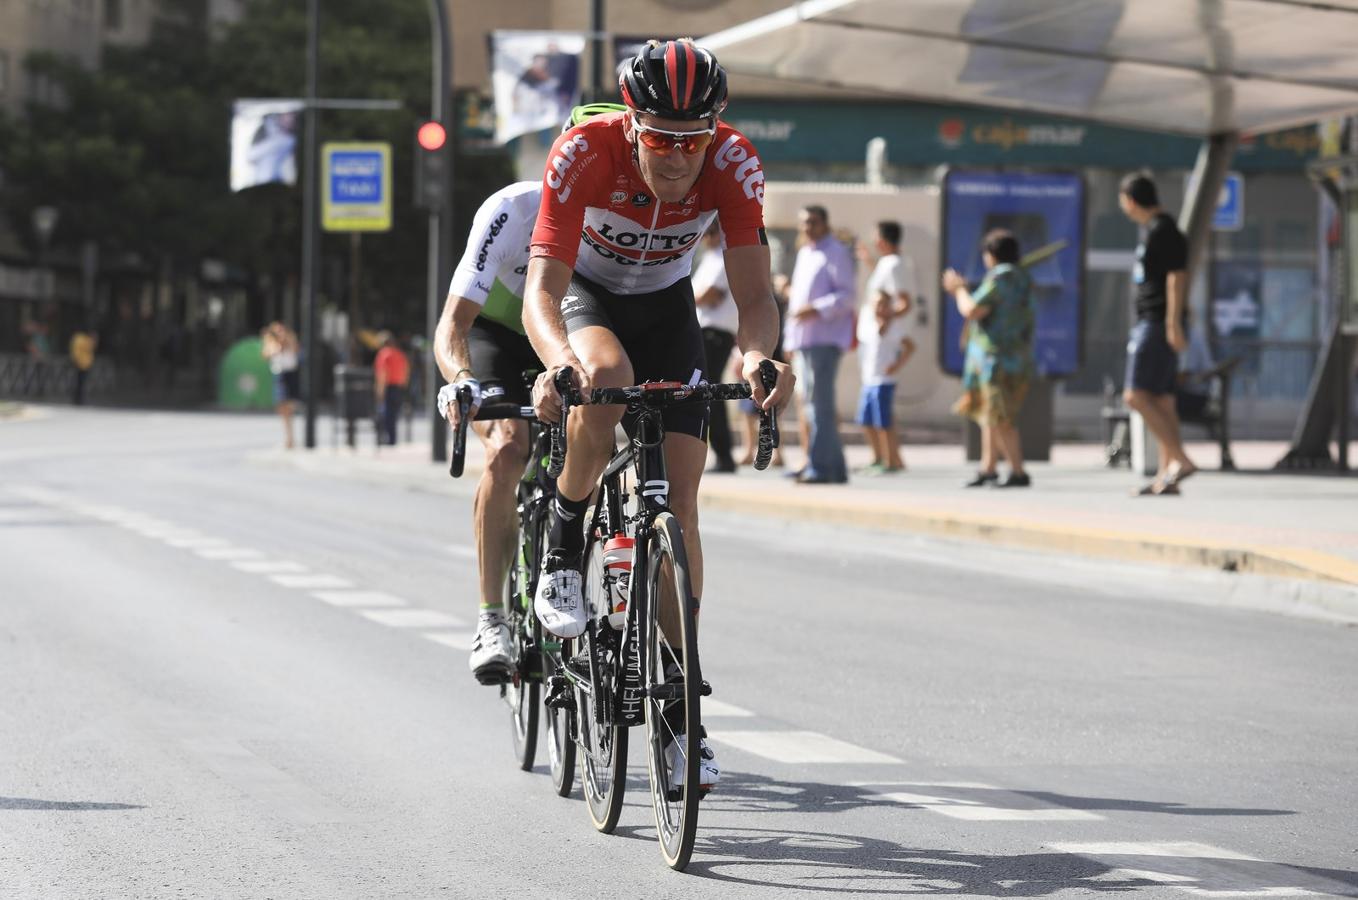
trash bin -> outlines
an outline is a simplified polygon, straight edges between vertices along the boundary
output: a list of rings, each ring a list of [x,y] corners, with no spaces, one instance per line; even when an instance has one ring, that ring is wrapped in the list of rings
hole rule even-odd
[[[374,382],[372,368],[341,364],[334,366],[334,414],[337,424],[340,419],[345,421],[347,445],[353,448],[356,443],[356,422],[360,420],[372,420],[374,415]]]

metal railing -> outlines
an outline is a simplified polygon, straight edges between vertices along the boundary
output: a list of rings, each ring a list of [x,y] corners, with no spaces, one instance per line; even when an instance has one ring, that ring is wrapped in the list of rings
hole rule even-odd
[[[74,395],[76,369],[69,361],[60,357],[39,358],[24,354],[0,354],[0,398],[41,400],[48,399],[68,400]],[[111,391],[116,383],[115,367],[110,363],[96,360],[89,374],[85,389],[87,397]]]

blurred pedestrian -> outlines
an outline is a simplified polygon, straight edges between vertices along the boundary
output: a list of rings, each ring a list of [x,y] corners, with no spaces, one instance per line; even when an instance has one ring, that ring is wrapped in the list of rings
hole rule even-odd
[[[1129,338],[1124,384],[1124,400],[1129,408],[1139,413],[1157,440],[1159,452],[1158,468],[1155,478],[1136,492],[1140,495],[1178,495],[1180,483],[1198,470],[1183,448],[1175,399],[1178,362],[1177,355],[1188,348],[1187,332],[1188,298],[1188,242],[1171,215],[1161,208],[1155,182],[1145,174],[1135,173],[1125,176],[1120,185],[1119,204],[1125,215],[1143,229],[1133,273],[1136,320]]]
[[[797,254],[790,285],[785,347],[797,354],[798,382],[804,385],[804,405],[807,428],[807,463],[796,476],[800,484],[831,484],[847,482],[847,467],[838,429],[835,388],[840,359],[852,343],[854,331],[853,315],[854,265],[848,248],[830,234],[828,213],[822,205],[808,205],[799,212],[799,229],[804,242]]]
[[[69,345],[69,357],[74,371],[72,405],[84,405],[88,377],[93,365],[98,344],[98,335],[91,329],[82,329],[73,333]]]
[[[1030,487],[1031,481],[1024,468],[1017,419],[1034,370],[1033,345],[1036,313],[1030,276],[1019,266],[1019,244],[1010,230],[994,229],[984,236],[981,255],[987,270],[980,286],[973,294],[960,274],[950,268],[943,275],[943,288],[953,295],[960,314],[969,324],[962,383],[964,393],[953,410],[976,421],[982,432],[982,466],[966,486]],[[1003,480],[998,479],[997,466],[999,453],[1010,463],[1011,473]]]
[[[706,378],[712,382],[722,382],[735,344],[738,312],[727,283],[721,233],[718,225],[713,223],[702,239],[703,253],[694,270],[691,278],[698,320],[703,336],[706,365]],[[718,473],[735,473],[736,465],[732,455],[732,440],[726,403],[722,402],[711,403],[709,426],[709,443],[715,455],[714,465],[707,471]]]
[[[286,449],[292,449],[295,445],[293,431],[293,420],[295,405],[300,395],[299,382],[300,347],[296,334],[287,325],[275,320],[261,331],[261,353],[268,362],[274,381],[274,400],[276,409],[283,424]]]
[[[897,472],[906,468],[900,453],[900,444],[894,425],[894,399],[897,375],[914,353],[915,345],[909,333],[909,317],[916,288],[912,264],[899,253],[901,227],[895,221],[878,222],[875,249],[879,258],[869,279],[857,321],[858,348],[862,386],[858,417],[872,454],[872,462],[861,470],[865,474],[884,474]]]
[[[410,361],[390,331],[384,331],[379,334],[380,347],[373,362],[374,388],[380,416],[379,442],[394,446],[397,442],[397,426],[400,412],[406,399],[410,376]]]

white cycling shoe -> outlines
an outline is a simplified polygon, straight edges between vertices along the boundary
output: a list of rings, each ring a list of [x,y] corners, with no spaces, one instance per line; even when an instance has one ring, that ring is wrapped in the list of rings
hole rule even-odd
[[[513,660],[513,644],[509,626],[500,616],[484,616],[480,617],[469,660],[469,668],[480,683],[489,685],[502,684],[510,680]]]
[[[534,610],[543,627],[553,635],[565,639],[576,638],[584,632],[588,618],[584,605],[582,591],[582,578],[575,563],[556,550],[546,555],[535,595]]]
[[[720,769],[714,753],[704,736],[699,739],[699,762],[698,766],[700,790],[705,793],[717,785],[720,779]],[[686,770],[685,758],[680,748],[686,745],[686,735],[681,734],[670,745],[667,751],[670,768],[670,785],[675,791],[683,787]]]

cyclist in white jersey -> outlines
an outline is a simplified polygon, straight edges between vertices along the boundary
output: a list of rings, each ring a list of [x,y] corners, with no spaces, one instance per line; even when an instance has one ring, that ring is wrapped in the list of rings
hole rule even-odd
[[[454,393],[462,386],[471,389],[473,415],[482,402],[502,402],[526,405],[531,401],[523,374],[544,369],[524,333],[521,317],[529,242],[540,203],[541,181],[516,182],[489,196],[476,213],[464,254],[453,274],[445,306],[435,334],[435,359],[447,383],[439,392],[439,410],[455,428],[459,417]],[[501,613],[503,585],[513,555],[516,532],[516,490],[528,459],[528,425],[520,419],[471,423],[485,450],[485,467],[477,486],[474,509],[474,526],[478,560],[480,612],[469,665],[474,675],[484,684],[502,684],[510,675],[513,639]]]

